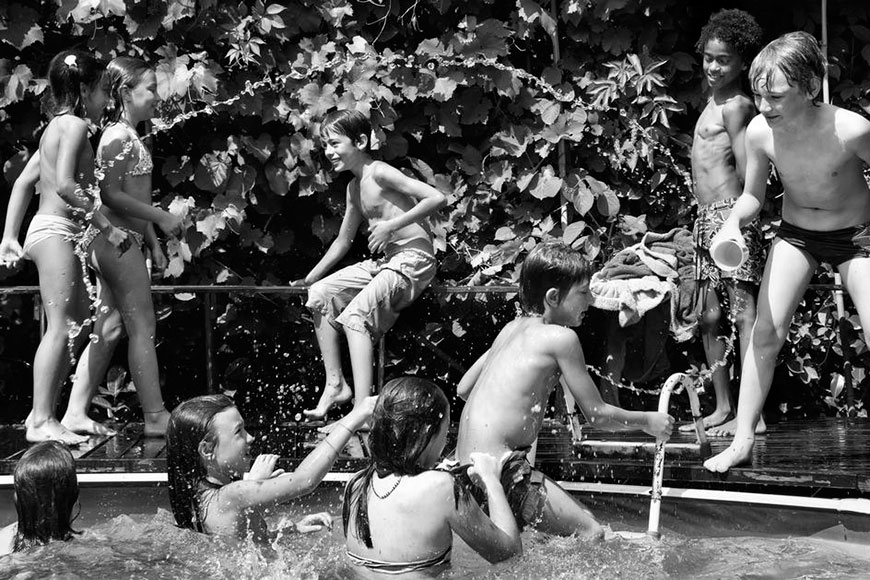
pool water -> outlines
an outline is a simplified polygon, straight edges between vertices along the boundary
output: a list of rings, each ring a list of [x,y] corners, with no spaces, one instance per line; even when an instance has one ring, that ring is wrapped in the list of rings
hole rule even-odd
[[[454,579],[490,579],[623,578],[627,579],[814,578],[866,578],[870,563],[870,521],[868,517],[746,506],[666,502],[662,510],[662,538],[659,542],[644,537],[629,541],[612,532],[604,542],[551,537],[531,532],[523,533],[525,555],[494,566],[481,559],[457,538],[454,547],[453,566],[440,577]],[[273,524],[286,515],[297,518],[310,512],[328,511],[336,518],[333,532],[280,536],[273,544],[273,550],[247,545],[240,546],[174,527],[165,488],[81,489],[82,514],[77,523],[85,532],[74,540],[0,558],[0,579],[33,580],[42,578],[159,579],[308,579],[355,578],[345,559],[340,519],[340,488],[327,485],[314,494],[269,516]],[[644,532],[649,504],[638,497],[580,497],[614,531]],[[0,492],[0,526],[15,521],[11,491]]]

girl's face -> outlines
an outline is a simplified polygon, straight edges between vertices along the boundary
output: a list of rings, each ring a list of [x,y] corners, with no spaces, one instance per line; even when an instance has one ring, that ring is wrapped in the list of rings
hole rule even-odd
[[[713,91],[729,86],[738,81],[741,74],[745,67],[741,57],[726,43],[714,37],[705,43],[703,54],[703,71],[708,84]]]
[[[248,469],[251,463],[250,452],[250,446],[254,438],[246,431],[244,421],[236,407],[230,407],[215,415],[212,424],[212,429],[217,439],[207,466],[210,472],[229,480],[239,479]]]
[[[419,463],[420,467],[428,468],[438,463],[443,453],[447,440],[450,423],[450,411],[448,407],[438,431],[430,441],[428,445],[420,456]]]
[[[93,87],[87,87],[82,84],[82,101],[84,104],[88,118],[95,123],[99,122],[109,101],[109,94],[107,84],[108,80],[104,77],[99,81],[95,83]]]
[[[156,106],[159,104],[160,100],[157,94],[157,86],[156,75],[153,71],[149,70],[142,75],[137,83],[131,88],[126,88],[124,95],[124,102],[126,110],[133,116],[135,122],[150,119],[156,115]]]

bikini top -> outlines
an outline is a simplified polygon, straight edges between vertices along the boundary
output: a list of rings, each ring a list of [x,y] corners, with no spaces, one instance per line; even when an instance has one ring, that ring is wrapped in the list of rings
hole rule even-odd
[[[132,136],[131,146],[136,156],[136,162],[129,172],[129,175],[136,176],[150,175],[153,170],[153,161],[150,152],[144,144],[136,130],[124,121],[120,121],[114,124],[119,125],[127,129]]]
[[[386,574],[402,574],[442,565],[449,563],[451,557],[452,547],[448,547],[445,552],[434,556],[430,558],[409,562],[389,562],[363,557],[348,551],[346,553],[352,563],[373,570]]]

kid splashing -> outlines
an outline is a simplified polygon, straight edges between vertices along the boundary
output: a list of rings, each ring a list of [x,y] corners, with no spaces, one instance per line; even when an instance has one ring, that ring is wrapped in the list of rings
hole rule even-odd
[[[158,366],[154,341],[156,322],[150,289],[150,277],[145,258],[146,245],[157,268],[165,268],[166,261],[153,227],[155,223],[167,234],[177,234],[181,228],[181,218],[151,205],[152,188],[151,177],[153,166],[150,154],[135,127],[153,116],[158,102],[155,73],[142,60],[126,57],[112,59],[107,68],[112,101],[107,124],[99,142],[97,160],[103,172],[101,187],[103,205],[101,211],[134,241],[129,251],[119,255],[103,233],[93,226],[87,229],[80,243],[98,277],[100,292],[99,302],[104,312],[118,311],[129,338],[128,357],[130,371],[144,413],[144,433],[149,436],[163,436],[169,418],[160,389]],[[98,313],[96,324],[98,329],[107,322]],[[89,381],[93,388],[98,381]]]
[[[271,537],[264,519],[264,510],[312,492],[323,479],[354,432],[370,418],[377,397],[369,397],[336,424],[336,428],[306,457],[293,473],[275,470],[277,455],[259,455],[251,465],[249,452],[253,439],[245,429],[244,420],[230,398],[224,395],[205,395],[185,401],[173,410],[167,432],[167,456],[170,502],[177,525],[203,533],[227,536],[242,540],[249,536],[256,542],[268,541]],[[308,531],[331,526],[329,514],[313,514],[295,524],[297,531]]]
[[[19,521],[0,530],[0,555],[22,551],[34,546],[46,544],[53,540],[68,541],[75,532],[71,526],[75,516],[71,515],[78,502],[79,491],[74,460],[69,450],[57,441],[47,441],[35,445],[26,451],[16,465],[13,472],[14,488],[14,501]]]
[[[101,234],[108,252],[123,255],[131,243],[127,234],[113,226],[105,215],[95,210],[95,196],[86,194],[96,187],[93,150],[88,140],[89,123],[96,123],[102,115],[108,99],[104,82],[105,65],[90,55],[79,51],[64,51],[55,56],[50,63],[48,73],[55,113],[40,139],[38,172],[41,185],[39,208],[28,229],[22,251],[35,262],[39,273],[40,293],[48,325],[33,360],[34,390],[33,409],[25,421],[27,441],[57,440],[68,445],[78,445],[88,439],[64,427],[54,416],[58,392],[69,371],[72,353],[78,352],[87,336],[82,330],[82,323],[87,318],[88,300],[73,249],[75,240],[86,226]]]
[[[348,557],[363,571],[377,577],[381,574],[435,573],[449,563],[454,531],[470,546],[491,562],[497,562],[522,552],[519,531],[499,480],[503,462],[486,453],[472,453],[468,473],[480,482],[488,501],[490,516],[486,515],[466,489],[456,482],[451,472],[435,469],[444,449],[450,423],[450,406],[444,393],[429,381],[414,377],[403,377],[387,382],[375,407],[369,443],[372,457],[371,466],[353,476],[345,490],[343,518]]]

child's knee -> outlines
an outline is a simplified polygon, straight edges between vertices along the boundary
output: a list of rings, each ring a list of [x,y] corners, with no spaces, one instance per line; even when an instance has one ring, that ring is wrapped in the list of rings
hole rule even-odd
[[[722,315],[721,309],[717,306],[702,309],[701,315],[698,320],[699,326],[702,333],[713,333],[718,331],[721,325]]]

